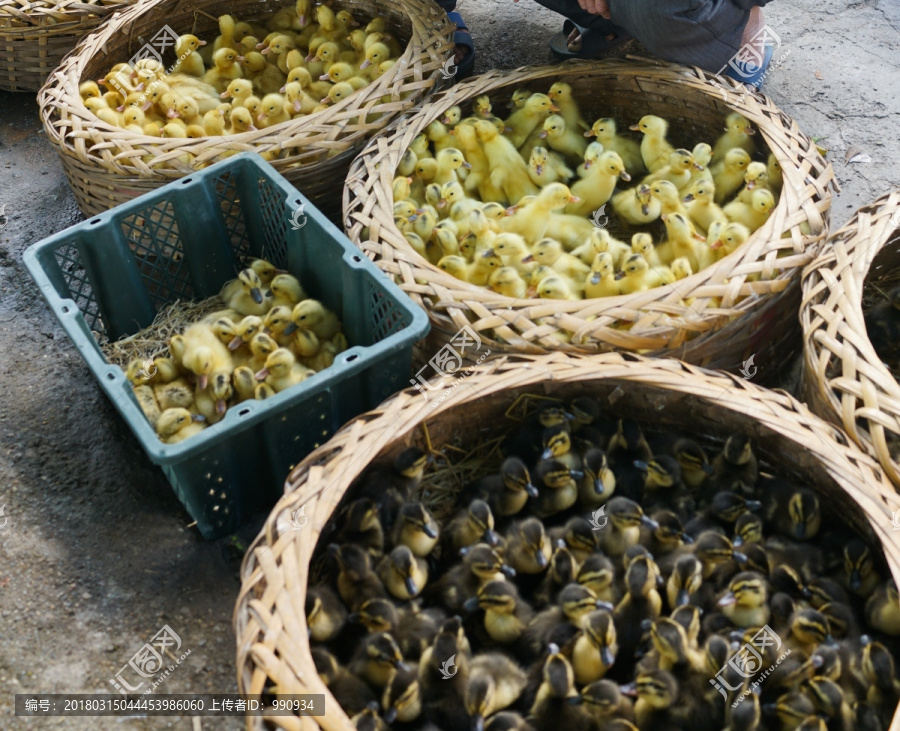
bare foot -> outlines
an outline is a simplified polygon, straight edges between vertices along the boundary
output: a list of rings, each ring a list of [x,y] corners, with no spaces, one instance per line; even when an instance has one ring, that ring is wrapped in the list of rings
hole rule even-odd
[[[567,38],[567,46],[569,51],[575,53],[579,52],[581,50],[582,42],[582,37],[580,31],[576,28],[571,32]],[[607,34],[606,40],[611,41],[618,37],[614,34]]]

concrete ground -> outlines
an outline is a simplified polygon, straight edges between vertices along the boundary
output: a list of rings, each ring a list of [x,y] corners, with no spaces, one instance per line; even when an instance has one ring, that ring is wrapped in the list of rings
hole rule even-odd
[[[32,96],[0,93],[0,230],[0,618],[0,728],[133,729],[241,729],[239,720],[171,718],[55,718],[31,725],[12,716],[15,692],[100,692],[110,690],[109,679],[166,623],[192,652],[166,680],[161,692],[236,692],[231,614],[239,586],[237,572],[241,549],[256,533],[264,516],[244,528],[237,537],[211,542],[200,540],[160,471],[152,466],[100,390],[26,274],[21,255],[27,246],[81,220],[56,156],[45,139]],[[900,2],[888,0],[846,3],[835,0],[774,1],[767,10],[767,21],[791,52],[781,69],[769,75],[764,91],[809,134],[821,138],[843,189],[832,205],[832,229],[842,226],[857,207],[900,183],[900,96]],[[460,5],[478,48],[476,71],[550,62],[546,39],[562,26],[559,17],[527,0],[461,0]],[[858,152],[871,162],[845,162]]]

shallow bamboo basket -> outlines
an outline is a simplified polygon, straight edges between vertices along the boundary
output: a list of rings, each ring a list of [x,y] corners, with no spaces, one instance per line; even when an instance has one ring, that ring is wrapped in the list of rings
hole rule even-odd
[[[137,0],[0,0],[0,90],[20,92],[37,92],[49,75],[60,63],[65,55],[74,48],[81,37],[94,30],[114,13],[133,4]]]
[[[354,727],[317,676],[309,651],[305,614],[307,572],[317,540],[349,486],[374,460],[382,460],[410,445],[438,449],[450,444],[463,449],[497,438],[496,426],[521,393],[567,399],[586,394],[596,396],[612,415],[628,415],[655,428],[698,429],[722,442],[729,432],[745,433],[751,437],[763,465],[820,492],[827,509],[861,533],[874,547],[880,542],[892,575],[900,579],[900,547],[891,528],[891,515],[900,505],[900,500],[874,460],[851,445],[844,432],[818,418],[788,394],[764,389],[737,377],[713,372],[670,359],[650,359],[620,352],[584,357],[557,353],[544,356],[508,356],[484,362],[454,384],[448,379],[444,393],[430,392],[427,399],[413,389],[400,392],[370,413],[356,418],[296,467],[287,480],[285,495],[274,508],[263,529],[246,554],[242,570],[242,584],[234,614],[239,689],[250,698],[257,698],[274,684],[282,694],[326,693],[326,716],[314,718],[248,717],[248,728],[316,728],[348,730]],[[292,530],[291,514],[302,507],[309,523],[301,530]]]
[[[833,170],[818,152],[814,143],[764,95],[744,93],[741,85],[726,86],[702,70],[638,59],[614,60],[491,72],[453,87],[373,140],[351,167],[344,193],[344,214],[349,236],[431,316],[432,330],[423,350],[426,361],[466,324],[473,328],[495,353],[564,351],[588,353],[617,349],[674,357],[700,365],[734,371],[753,354],[761,375],[800,351],[800,335],[795,313],[799,304],[799,274],[827,233]],[[724,116],[737,109],[762,133],[756,136],[776,155],[784,170],[784,193],[767,223],[736,251],[718,263],[677,283],[632,295],[572,301],[509,298],[459,280],[432,265],[413,250],[393,222],[392,180],[402,155],[419,132],[451,106],[459,104],[467,114],[475,97],[487,93],[502,116],[512,91],[521,87],[545,93],[556,80],[569,82],[587,120],[613,115],[621,129],[651,112],[670,120],[669,140],[676,146],[691,148],[702,138],[712,143],[721,135]],[[762,281],[748,282],[750,275],[760,275]],[[690,307],[681,300],[696,297]]]
[[[863,316],[863,300],[874,294],[883,293],[900,283],[900,190],[895,190],[860,208],[845,226],[831,236],[820,254],[803,274],[802,286],[803,298],[800,316],[804,335],[804,353],[802,375],[803,393],[811,409],[821,416],[844,427],[853,440],[876,458],[894,483],[900,486],[900,461],[897,457],[897,446],[900,439],[900,384],[875,351],[868,337]]]
[[[264,21],[283,7],[293,7],[291,0],[236,0],[225,5],[211,0],[172,3],[168,0],[149,0],[118,15],[82,42],[49,79],[39,94],[40,111],[46,133],[57,150],[80,209],[87,215],[99,213],[237,152],[254,151],[261,153],[286,150],[290,155],[270,162],[320,209],[333,216],[338,214],[342,181],[350,163],[368,137],[384,128],[395,116],[421,102],[443,79],[441,67],[452,48],[452,26],[445,12],[431,0],[336,0],[334,9],[347,8],[360,18],[386,17],[389,28],[407,47],[395,65],[375,82],[328,109],[255,132],[185,140],[150,137],[105,124],[85,108],[78,91],[80,82],[104,76],[115,63],[126,61],[166,24],[179,34],[192,33],[211,39],[218,35],[217,16],[228,11],[241,20]],[[176,159],[187,152],[195,157],[191,166]],[[167,67],[175,60],[171,50],[165,60]]]

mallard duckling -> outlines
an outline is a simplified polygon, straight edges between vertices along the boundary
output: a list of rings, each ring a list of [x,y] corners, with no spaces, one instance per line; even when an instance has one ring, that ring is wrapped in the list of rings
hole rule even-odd
[[[381,580],[372,569],[371,558],[370,554],[363,548],[354,544],[330,544],[328,551],[337,562],[339,570],[337,581],[338,592],[345,605],[352,611],[357,611],[361,605],[369,599],[383,598],[387,595]]]
[[[710,494],[720,491],[729,491],[748,496],[752,495],[758,478],[758,464],[749,438],[744,435],[732,434],[726,441],[721,453],[714,459],[712,465],[713,471],[706,490]]]
[[[406,669],[401,651],[394,637],[388,633],[378,633],[367,636],[358,647],[349,665],[350,672],[362,679],[374,689],[383,690],[389,683],[395,669]]]
[[[579,697],[574,684],[574,671],[570,663],[555,644],[550,644],[549,655],[543,665],[542,675],[543,679],[529,713],[529,720],[538,731],[553,731],[559,728],[575,731],[590,731],[593,725],[593,720],[581,706],[572,700]]]
[[[802,651],[807,657],[812,655],[820,644],[830,641],[829,629],[827,620],[821,612],[813,609],[800,609],[794,613],[790,623],[790,636],[787,641],[788,645],[793,649]]]
[[[643,731],[653,729],[670,729],[681,728],[681,724],[675,721],[673,706],[678,696],[678,684],[672,674],[663,670],[652,670],[639,673],[633,685],[634,690],[628,689],[638,696],[634,706],[636,725]]]
[[[847,589],[858,596],[867,597],[873,592],[881,580],[875,566],[871,551],[861,539],[853,538],[843,546],[843,561],[839,577],[841,584]]]
[[[618,153],[624,164],[627,171],[633,176],[644,172],[646,168],[641,151],[641,146],[635,141],[617,134],[615,121],[611,118],[601,118],[596,120],[590,130],[584,133],[586,137],[593,137],[603,145],[604,150],[613,151]]]
[[[626,726],[612,724],[624,724],[634,720],[634,713],[633,704],[620,690],[619,685],[608,679],[594,681],[582,688],[580,695],[581,702],[587,711],[594,719],[600,728],[621,731],[626,728],[633,729],[638,728],[630,724]]]
[[[637,124],[630,127],[631,130],[642,132],[644,136],[640,146],[642,159],[647,170],[652,173],[665,166],[668,162],[669,156],[675,149],[665,140],[668,129],[668,122],[660,117],[652,115],[645,115]]]
[[[749,157],[754,154],[756,147],[752,137],[756,132],[752,127],[749,121],[739,113],[735,112],[728,115],[725,121],[725,133],[718,138],[713,148],[712,162],[716,163],[724,159],[729,151],[736,148],[744,150]]]
[[[191,437],[206,428],[205,419],[201,414],[193,414],[185,408],[170,408],[161,412],[156,423],[156,431],[161,441],[167,444],[175,444]]]
[[[635,461],[635,467],[645,471],[644,496],[642,503],[648,510],[659,508],[671,510],[685,520],[694,512],[694,501],[681,480],[681,467],[674,458],[667,455],[659,455],[646,462],[642,461]]]
[[[484,543],[481,543],[461,548],[459,554],[463,556],[462,562],[457,564],[442,577],[436,589],[442,605],[452,612],[459,611],[466,600],[477,593],[480,587],[491,581],[501,581],[505,578],[514,578],[517,572],[511,567],[506,565],[495,549]]]
[[[780,534],[795,540],[804,541],[809,540],[818,534],[821,524],[821,510],[818,497],[814,491],[806,488],[801,488],[794,490],[780,490],[769,495],[764,504],[766,518]]]
[[[566,645],[577,636],[584,627],[588,616],[601,605],[607,612],[612,609],[612,605],[598,600],[595,594],[586,587],[577,583],[569,583],[559,593],[556,604],[537,614],[529,623],[526,639],[531,651],[536,654],[550,642]]]
[[[377,711],[378,706],[373,692],[364,681],[347,668],[343,668],[332,654],[323,648],[313,646],[311,652],[316,671],[323,682],[344,710],[350,715],[358,713],[364,709],[371,703]]]
[[[709,231],[713,223],[717,221],[727,225],[729,221],[723,210],[715,204],[715,185],[712,180],[700,179],[691,184],[689,191],[684,200],[688,205],[686,209],[689,219],[704,232]]]
[[[507,563],[511,566],[520,574],[535,574],[542,573],[547,568],[552,550],[551,543],[542,522],[536,518],[532,517],[513,524],[507,533]]]
[[[895,711],[900,693],[900,681],[896,679],[895,664],[891,652],[882,644],[878,642],[867,642],[862,650],[860,669],[867,685],[866,701],[880,716],[889,718]]]
[[[377,568],[377,572],[388,592],[393,596],[402,600],[409,600],[419,595],[426,586],[428,578],[428,566],[426,561],[418,557],[404,544],[396,547],[381,560]]]
[[[384,689],[382,700],[382,706],[385,722],[392,725],[394,722],[407,723],[415,721],[422,714],[423,706],[423,700],[418,679],[418,668],[413,665],[405,665],[394,669]]]
[[[699,593],[703,580],[703,564],[693,555],[687,554],[679,557],[666,583],[666,591],[669,608],[673,609],[693,603],[697,601]]]
[[[645,225],[658,219],[662,211],[662,205],[659,198],[652,195],[651,187],[643,184],[616,194],[612,198],[612,204],[614,210],[621,220],[630,225]]]
[[[380,557],[384,548],[384,532],[380,521],[379,508],[375,502],[367,498],[359,498],[350,503],[343,512],[342,519],[342,525],[335,538],[342,544],[353,544],[364,547],[373,557]]]
[[[735,148],[727,151],[723,159],[713,164],[710,169],[715,186],[715,203],[721,205],[733,195],[740,188],[744,181],[744,175],[751,159],[747,152],[739,148]]]
[[[728,203],[722,210],[731,222],[743,224],[752,233],[761,227],[768,219],[776,204],[775,198],[767,188],[755,188],[752,193],[751,203],[747,204],[737,200]]]
[[[630,181],[631,177],[628,173],[620,156],[615,151],[604,151],[588,170],[582,179],[574,183],[570,193],[581,200],[567,205],[565,212],[574,215],[590,215],[608,202],[612,196],[618,180]]]
[[[517,457],[509,457],[502,463],[499,474],[482,477],[467,489],[467,494],[485,500],[494,514],[501,518],[517,514],[524,508],[529,497],[537,498],[539,493],[536,487],[532,484],[529,472],[525,464]]]
[[[394,525],[393,542],[395,546],[400,544],[408,546],[415,556],[422,557],[429,555],[437,543],[440,530],[438,524],[428,510],[420,502],[408,502],[401,507]]]
[[[702,579],[706,582],[712,579],[719,568],[733,561],[742,564],[747,563],[747,556],[743,553],[736,550],[730,540],[724,535],[714,530],[708,530],[701,533],[693,547],[694,556],[703,564]]]
[[[578,497],[578,481],[584,477],[584,473],[579,470],[573,470],[565,462],[555,458],[541,460],[535,471],[542,488],[533,509],[537,516],[543,518],[566,510],[574,505]]]
[[[450,723],[468,725],[468,719],[462,707],[470,673],[471,647],[459,617],[452,617],[442,623],[431,644],[423,650],[418,669],[418,678],[421,691],[424,697],[426,715],[434,720],[441,719]],[[447,672],[452,667],[453,675],[448,677]]]
[[[300,302],[307,298],[307,294],[297,278],[287,273],[280,273],[273,277],[265,294],[265,299],[268,306],[273,309],[277,307],[288,307],[292,309]]]
[[[442,532],[449,551],[453,554],[457,554],[461,548],[468,547],[480,542],[484,542],[491,546],[498,545],[499,537],[494,530],[494,515],[488,503],[481,499],[474,499],[449,522]]]
[[[494,714],[514,704],[522,694],[528,682],[527,675],[518,664],[502,653],[489,652],[476,655],[470,664],[468,680],[465,691],[464,700],[465,709],[470,719],[472,729],[483,729],[485,720]]]
[[[895,582],[891,579],[875,587],[870,594],[865,606],[865,615],[867,623],[876,630],[892,637],[900,636],[900,599]],[[860,589],[864,588],[861,580]]]
[[[505,580],[487,582],[480,587],[476,597],[470,598],[462,605],[466,612],[473,612],[479,608],[484,611],[483,627],[490,639],[501,644],[509,644],[517,642],[524,634],[534,615],[532,608],[521,598],[515,585]]]
[[[613,497],[616,487],[616,478],[610,467],[606,453],[598,447],[592,447],[584,453],[582,464],[584,478],[580,481],[578,497],[579,505],[582,509],[592,511],[607,502]]]
[[[620,645],[619,657],[623,667],[622,672],[628,677],[634,665],[634,656],[644,630],[641,624],[646,620],[654,620],[661,614],[662,600],[657,590],[660,574],[658,566],[649,555],[639,555],[629,563],[625,575],[625,595],[615,608],[613,614]]]
[[[586,615],[581,625],[582,631],[572,648],[572,660],[576,683],[581,686],[602,679],[615,662],[618,649],[616,630],[612,615],[606,609],[596,609]]]
[[[614,603],[618,598],[617,591],[614,583],[615,571],[611,561],[605,556],[599,553],[595,553],[588,557],[578,570],[576,581],[594,592],[599,600]]]
[[[234,389],[238,403],[255,398],[255,391],[257,384],[253,370],[246,366],[237,366],[232,376]]]
[[[317,642],[327,642],[335,637],[340,631],[346,621],[347,611],[343,604],[335,593],[326,586],[314,586],[307,589],[305,604],[306,621],[310,638]]]
[[[729,582],[728,590],[717,602],[723,613],[735,625],[742,628],[757,627],[767,624],[769,620],[770,612],[768,604],[768,587],[765,578],[757,572],[747,571],[738,574]]]

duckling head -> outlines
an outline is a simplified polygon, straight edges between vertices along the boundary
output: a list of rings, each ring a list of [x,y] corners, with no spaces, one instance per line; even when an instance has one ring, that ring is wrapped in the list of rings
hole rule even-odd
[[[597,162],[604,151],[604,147],[602,143],[598,141],[593,141],[587,147],[584,154],[584,161],[582,166],[584,170],[589,170]]]
[[[734,605],[750,608],[760,607],[766,603],[768,598],[768,590],[765,578],[757,572],[747,571],[738,574],[729,582],[728,591],[718,600],[718,606],[723,607]]]
[[[710,245],[710,249],[717,249],[724,246],[727,253],[731,253],[750,236],[750,232],[748,228],[741,223],[733,222],[726,225],[719,230],[718,234],[714,238],[711,226],[709,233],[709,238],[714,239]]]
[[[583,469],[587,478],[592,481],[595,494],[599,496],[603,495],[607,487],[604,483],[604,475],[608,474],[609,468],[608,459],[606,453],[601,449],[596,447],[592,447],[584,454],[583,463]]]
[[[466,601],[464,607],[468,612],[477,607],[487,611],[491,611],[501,614],[511,614],[515,611],[519,598],[518,591],[515,585],[505,580],[492,580],[478,590],[477,597]]]
[[[538,136],[541,138],[549,138],[553,139],[559,137],[565,133],[566,129],[565,120],[560,116],[555,114],[549,116],[544,122],[542,129]]]
[[[512,579],[516,574],[515,570],[505,565],[497,552],[489,545],[480,543],[460,549],[460,553],[464,558],[464,563],[469,567],[472,574],[481,579],[490,580],[499,572]]]
[[[363,532],[375,529],[381,527],[379,506],[372,500],[367,498],[361,498],[353,501],[348,507],[345,519],[345,525],[352,527],[353,531]]]
[[[740,547],[744,545],[759,544],[763,539],[763,522],[760,516],[747,512],[743,512],[735,523],[735,537],[732,544],[736,547]]]
[[[820,611],[813,609],[803,609],[795,613],[791,621],[791,635],[804,644],[811,644],[818,645],[831,640],[827,619]]]
[[[419,502],[409,502],[402,505],[397,518],[406,526],[418,532],[425,534],[428,538],[433,539],[437,538],[439,533],[439,526],[429,511]]]
[[[768,214],[774,209],[776,202],[772,193],[766,188],[758,188],[753,191],[751,202],[751,206],[753,210],[759,213]]]
[[[669,618],[659,618],[651,624],[650,633],[652,644],[661,657],[667,658],[673,664],[678,665],[687,661],[688,642],[686,632],[680,624]]]
[[[760,162],[751,162],[748,166],[744,176],[747,190],[752,190],[766,184],[768,179],[768,173],[766,165]]]
[[[702,565],[696,557],[688,554],[679,558],[667,582],[667,586],[670,602],[674,597],[674,605],[680,607],[689,604],[691,594],[698,592],[702,584]]]
[[[546,148],[537,145],[532,151],[529,161],[529,165],[535,172],[539,176],[543,174],[544,168],[547,164],[549,160],[549,154]]]
[[[623,160],[617,152],[609,150],[602,153],[597,161],[598,165],[611,176],[616,176],[626,182],[631,180],[631,176],[626,172]]]
[[[788,502],[788,515],[791,521],[792,537],[802,541],[811,539],[818,533],[821,523],[821,515],[819,499],[815,492],[806,488],[798,490],[792,494]]]
[[[641,254],[633,254],[627,258],[624,265],[614,278],[618,280],[628,277],[639,277],[649,270],[649,265],[646,259]]]
[[[733,492],[727,491],[720,491],[716,495],[710,505],[710,508],[717,518],[728,523],[733,523],[746,511],[755,511],[761,509],[761,502],[754,500],[748,500]]]
[[[267,314],[263,322],[264,332],[267,334],[280,334],[284,332],[292,322],[292,309],[284,305],[278,305],[270,310]],[[254,335],[250,335],[247,340],[248,342]],[[239,347],[239,343],[234,347]]]
[[[635,461],[635,467],[646,470],[645,487],[651,488],[669,488],[681,482],[681,469],[677,460],[667,455],[660,455],[647,462]]]
[[[326,104],[338,104],[353,94],[355,90],[353,86],[349,82],[341,81],[341,82],[334,84],[329,91],[327,96],[323,98],[321,103]]]
[[[634,684],[634,692],[639,700],[651,708],[658,710],[664,710],[670,707],[677,697],[678,685],[674,677],[669,672],[661,670],[654,670],[647,672],[643,672],[638,675]]]
[[[403,545],[399,545],[393,549],[389,555],[389,566],[391,570],[403,584],[407,592],[412,596],[418,595],[424,587],[417,586],[415,575],[418,569],[415,556],[407,546]]]
[[[518,532],[521,537],[523,546],[526,551],[542,571],[547,565],[549,560],[547,554],[547,543],[548,539],[544,525],[539,519],[532,517],[524,520],[518,526]]]
[[[724,160],[725,168],[735,171],[744,170],[749,166],[751,159],[748,153],[743,148],[731,148],[726,154]]]
[[[382,699],[382,707],[384,711],[384,720],[387,724],[391,724],[398,720],[402,722],[412,721],[420,715],[422,702],[416,667],[410,667],[394,671],[384,691]]]
[[[177,434],[192,423],[204,421],[204,416],[197,414],[193,414],[185,408],[169,408],[162,412],[157,422],[156,431],[161,438],[168,438]]]
[[[372,598],[362,604],[357,612],[347,616],[350,621],[361,623],[369,633],[376,633],[391,632],[399,625],[400,617],[398,609],[391,601],[381,598]]]
[[[504,266],[496,269],[491,275],[489,279],[488,286],[492,291],[509,296],[514,296],[524,288],[524,281],[513,266]]]
[[[467,714],[472,718],[472,728],[476,731],[481,731],[484,727],[484,718],[492,713],[496,683],[490,674],[485,673],[476,675],[470,678],[466,688],[464,702]]]
[[[659,526],[656,522],[644,514],[640,506],[635,502],[627,498],[620,496],[616,496],[607,503],[608,507],[608,513],[610,521],[620,530],[637,527],[643,524],[650,528],[651,530],[655,530]]]
[[[852,592],[859,592],[865,579],[875,570],[871,552],[866,544],[857,538],[846,543],[843,549],[843,559],[845,572],[849,578],[848,586]]]
[[[216,67],[221,70],[226,70],[232,68],[235,63],[241,62],[244,60],[235,50],[225,47],[227,48],[221,48],[213,54],[213,61]]]
[[[561,590],[558,598],[559,604],[568,620],[574,624],[580,624],[581,620],[596,610],[600,604],[607,612],[612,609],[612,605],[598,600],[596,594],[585,586],[577,583],[570,583]]]
[[[369,660],[385,666],[391,666],[397,669],[401,669],[405,668],[401,651],[394,637],[389,633],[384,632],[373,635],[366,639],[365,644],[366,654]]]
[[[801,688],[808,693],[818,711],[830,718],[839,718],[844,701],[844,694],[839,685],[828,678],[814,676],[801,683]]]
[[[602,679],[586,685],[581,692],[582,702],[599,715],[605,717],[612,715],[620,706],[622,699],[622,694],[617,683],[607,679]],[[611,663],[603,663],[609,665]]]
[[[745,135],[755,135],[756,131],[752,127],[749,121],[741,114],[735,112],[728,115],[725,122],[725,131]]]
[[[703,170],[708,166],[711,160],[713,151],[711,146],[708,143],[702,142],[694,146],[692,150],[692,155],[694,159],[694,167],[698,170]]]
[[[713,181],[706,179],[699,179],[692,184],[687,195],[683,198],[684,202],[689,202],[694,200],[698,200],[706,202],[710,202],[714,200],[715,190],[715,185]]]
[[[326,311],[324,306],[320,301],[311,299],[306,299],[296,305],[292,312],[292,320],[295,326],[300,329],[310,329],[320,322],[326,316]]]
[[[371,570],[371,560],[369,554],[361,547],[355,544],[331,544],[328,549],[329,554],[333,556],[342,572],[355,579],[358,579],[367,575]]]
[[[660,574],[657,566],[649,555],[640,555],[633,559],[628,566],[625,577],[625,584],[629,593],[633,596],[645,596],[656,588]]]
[[[892,688],[895,675],[895,664],[892,655],[881,642],[867,642],[862,649],[860,667],[866,680],[882,690],[888,690]]]
[[[393,469],[400,475],[406,478],[417,480],[421,478],[427,466],[431,461],[430,456],[420,449],[416,447],[408,447],[397,454],[393,461]]]
[[[673,171],[687,171],[694,167],[694,159],[691,151],[681,148],[673,151],[669,157],[669,165]]]
[[[340,666],[336,658],[323,647],[311,647],[311,653],[317,673],[321,679],[326,685],[330,685],[338,675],[340,671]]]
[[[278,348],[267,356],[263,369],[256,373],[257,380],[264,380],[271,375],[276,378],[281,378],[286,376],[297,362],[292,352],[286,348]]]
[[[583,627],[585,633],[591,641],[600,651],[601,659],[606,666],[610,667],[614,664],[616,654],[618,649],[616,628],[609,610],[605,608],[591,610],[585,617]]]
[[[578,583],[592,588],[595,592],[604,591],[611,586],[615,578],[615,570],[613,565],[607,557],[596,553],[587,558],[581,566],[576,579]]]
[[[569,453],[571,449],[571,440],[568,430],[565,426],[554,426],[545,429],[542,438],[544,448],[541,458],[548,459],[561,456]]]
[[[501,466],[501,473],[505,489],[516,492],[526,491],[529,497],[536,498],[539,494],[537,488],[532,484],[529,472],[525,464],[519,459],[515,457],[510,457],[505,460]]]
[[[712,529],[701,533],[695,545],[695,555],[706,565],[717,565],[734,559],[740,563],[745,563],[747,559],[746,555],[735,550],[730,540],[725,536]]]
[[[631,130],[653,135],[655,136],[664,137],[668,129],[668,122],[660,117],[653,115],[645,115],[640,119],[638,123],[630,127]]]
[[[537,288],[537,294],[540,298],[551,299],[572,299],[572,294],[571,290],[565,281],[558,276],[546,276],[540,283]]]
[[[466,520],[474,532],[482,534],[482,540],[490,546],[496,546],[500,539],[494,530],[494,517],[488,503],[479,499],[471,501],[467,509]]]
[[[723,449],[722,455],[727,462],[737,466],[742,466],[748,463],[753,456],[752,444],[749,438],[745,435],[741,435],[733,434],[727,439]]]

